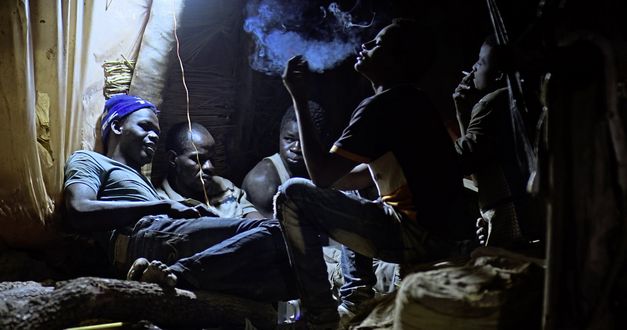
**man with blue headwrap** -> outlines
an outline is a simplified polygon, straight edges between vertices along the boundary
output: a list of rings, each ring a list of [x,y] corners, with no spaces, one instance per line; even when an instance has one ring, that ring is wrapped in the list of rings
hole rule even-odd
[[[253,220],[240,218],[230,219],[214,217],[203,205],[188,207],[176,201],[162,199],[149,181],[140,172],[141,167],[151,161],[159,136],[158,111],[152,103],[134,96],[121,95],[113,97],[106,102],[102,120],[102,133],[105,155],[90,151],[78,151],[71,155],[65,166],[64,194],[69,225],[76,230],[93,234],[100,245],[109,251],[110,262],[119,271],[130,269],[129,278],[156,282],[167,285],[224,292],[264,301],[286,300],[295,297],[284,244],[277,221],[266,219]],[[171,265],[165,273],[166,265]],[[240,259],[241,263],[233,262]]]

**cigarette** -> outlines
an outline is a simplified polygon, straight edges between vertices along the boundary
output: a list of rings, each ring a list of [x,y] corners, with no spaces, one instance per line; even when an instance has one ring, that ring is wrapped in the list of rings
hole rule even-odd
[[[466,71],[465,71],[461,71],[462,74],[466,76],[467,76],[471,73]]]

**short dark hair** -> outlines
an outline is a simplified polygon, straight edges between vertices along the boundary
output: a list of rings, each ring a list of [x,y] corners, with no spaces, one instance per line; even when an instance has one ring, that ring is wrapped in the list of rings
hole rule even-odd
[[[180,122],[172,126],[168,131],[166,139],[166,150],[172,150],[179,154],[183,152],[185,147],[186,142],[190,141],[189,130],[189,123],[186,121]],[[208,130],[202,125],[195,122],[191,122],[192,131],[197,131],[203,133],[210,134]]]
[[[319,104],[315,102],[310,100],[308,103],[309,110],[311,115],[314,126],[322,143],[326,143],[329,133],[329,125],[325,110]],[[280,132],[284,129],[287,123],[296,121],[296,114],[293,105],[288,107],[288,108],[282,118],[280,125]]]
[[[432,29],[412,19],[406,18],[393,18],[391,25],[396,27],[393,34],[393,38],[398,38],[395,43],[395,50],[400,57],[401,65],[408,74],[408,78],[415,81],[419,79],[424,74],[434,61],[436,54],[437,43]]]

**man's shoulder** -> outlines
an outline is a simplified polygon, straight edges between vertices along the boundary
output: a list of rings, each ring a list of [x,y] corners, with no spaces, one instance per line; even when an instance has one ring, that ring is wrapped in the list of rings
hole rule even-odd
[[[400,109],[408,105],[412,105],[422,107],[431,105],[431,100],[426,92],[414,85],[406,84],[394,86],[380,93],[374,95],[363,100],[359,107],[364,108],[382,108],[387,111],[388,110]],[[403,107],[395,106],[391,108],[390,105],[402,105]]]
[[[127,168],[126,166],[102,154],[93,151],[85,150],[78,150],[71,154],[66,163],[66,166],[82,165],[91,164],[98,164],[99,167],[107,168]]]
[[[396,98],[400,96],[408,97],[423,98],[428,98],[427,93],[422,89],[415,85],[411,84],[401,84],[394,86],[379,94],[382,97],[389,97]]]
[[[106,162],[101,159],[102,155],[88,150],[79,150],[72,153],[65,164],[64,171],[64,188],[75,183],[83,183],[89,185],[94,191],[98,191],[99,187],[95,183],[107,169]]]
[[[263,185],[280,185],[280,181],[278,173],[276,167],[273,162],[269,159],[265,158],[258,162],[248,173],[245,177],[242,186],[244,187],[262,184]]]
[[[160,196],[165,199],[171,199],[170,197],[166,191],[166,186],[170,187],[169,186],[169,183],[167,182],[167,178],[164,178],[154,185],[155,190],[159,195]]]
[[[239,189],[234,183],[229,180],[225,178],[220,176],[214,175],[212,178],[215,183],[217,183],[222,191],[230,190],[232,191],[238,189]]]
[[[69,158],[86,157],[94,158],[99,157],[104,157],[104,156],[100,154],[93,151],[87,150],[76,150],[71,154]]]
[[[508,89],[506,88],[501,88],[487,94],[479,101],[488,104],[496,102],[502,102],[509,101],[509,96]]]
[[[497,113],[491,110],[509,106],[509,94],[507,88],[503,88],[491,92],[484,95],[473,107],[472,112],[472,116],[474,119],[483,117],[487,115]]]
[[[269,175],[273,175],[276,176],[277,172],[277,170],[275,165],[270,159],[264,158],[266,159],[263,159],[259,162],[257,164],[249,173],[265,177]]]
[[[101,163],[109,159],[109,158],[101,154],[92,151],[86,150],[77,150],[70,155],[67,160],[66,165],[71,165],[75,163],[79,163],[92,162]]]

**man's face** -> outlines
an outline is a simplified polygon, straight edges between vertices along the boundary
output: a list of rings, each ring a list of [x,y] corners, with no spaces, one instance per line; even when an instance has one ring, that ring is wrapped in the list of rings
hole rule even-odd
[[[151,109],[146,108],[135,111],[122,120],[121,124],[120,150],[130,165],[135,165],[142,166],[150,162],[155,152],[157,143],[159,139],[160,128],[157,116]]]
[[[290,121],[285,124],[280,133],[280,144],[279,152],[283,161],[289,169],[292,175],[302,175],[305,168],[304,161],[300,144],[298,126],[296,121]]]
[[[385,72],[390,65],[394,65],[391,60],[394,56],[393,51],[393,43],[397,42],[390,37],[394,33],[395,25],[388,25],[379,32],[374,39],[362,44],[362,49],[358,54],[354,69],[371,80],[376,79],[385,73]]]
[[[494,84],[499,73],[494,67],[493,62],[494,64],[493,58],[494,54],[491,46],[484,44],[480,50],[479,57],[477,61],[473,66],[474,77],[473,80],[474,85],[477,90],[485,90],[489,88]]]
[[[212,179],[215,169],[210,159],[214,156],[215,141],[211,135],[205,132],[201,132],[196,130],[192,130],[192,138],[187,140],[184,144],[181,152],[175,155],[170,170],[175,172],[175,178],[177,182],[177,186],[182,190],[190,191],[196,193],[203,193],[203,189],[210,191],[210,187],[213,182]],[[193,141],[194,145],[190,142]]]

